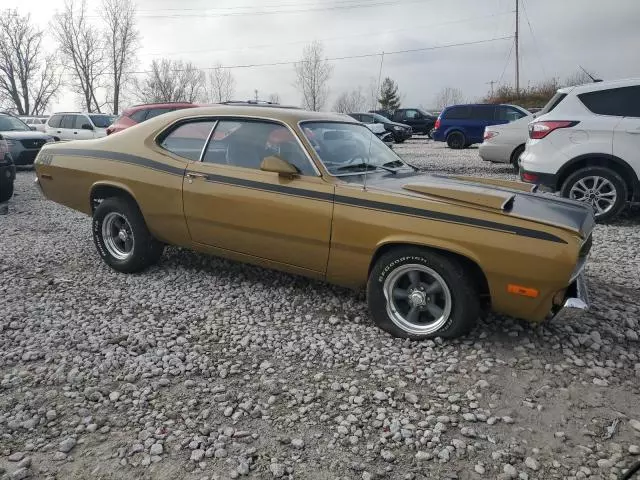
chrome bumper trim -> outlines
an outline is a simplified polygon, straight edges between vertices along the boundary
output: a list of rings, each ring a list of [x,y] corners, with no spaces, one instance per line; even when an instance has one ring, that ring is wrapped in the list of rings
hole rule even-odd
[[[573,309],[577,309],[585,311],[589,309],[589,295],[584,276],[581,272],[576,278],[574,283],[569,288],[567,292],[568,295],[574,295],[566,297],[563,308]]]

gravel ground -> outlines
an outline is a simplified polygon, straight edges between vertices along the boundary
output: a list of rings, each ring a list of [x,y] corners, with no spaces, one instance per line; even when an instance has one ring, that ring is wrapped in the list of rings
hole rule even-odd
[[[593,254],[586,269],[593,303],[591,312],[538,326],[491,314],[466,338],[454,341],[411,342],[395,339],[371,325],[363,295],[317,282],[171,248],[159,265],[140,275],[120,275],[103,265],[93,247],[89,218],[42,199],[32,185],[33,171],[21,171],[8,215],[0,215],[0,478],[103,479],[201,479],[256,478],[337,479],[616,478],[640,456],[640,355],[638,351],[640,300],[640,216],[635,211],[613,225],[596,227]],[[455,152],[420,138],[395,148],[411,162],[431,171],[516,178],[509,167],[483,163],[474,149]]]

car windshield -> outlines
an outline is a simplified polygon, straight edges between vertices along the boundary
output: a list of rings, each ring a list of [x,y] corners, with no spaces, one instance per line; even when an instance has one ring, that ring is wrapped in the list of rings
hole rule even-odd
[[[30,131],[30,127],[22,121],[14,117],[6,115],[0,115],[0,131]]]
[[[391,123],[391,121],[387,118],[382,115],[375,113],[372,114],[375,120],[376,121],[382,123]]]
[[[316,151],[323,164],[332,176],[358,174],[368,171],[375,170],[394,171],[399,168],[410,167],[364,125],[335,122],[304,122],[302,126],[303,132]]]
[[[111,115],[88,115],[94,124],[98,128],[104,128],[108,127],[112,124],[116,117]]]

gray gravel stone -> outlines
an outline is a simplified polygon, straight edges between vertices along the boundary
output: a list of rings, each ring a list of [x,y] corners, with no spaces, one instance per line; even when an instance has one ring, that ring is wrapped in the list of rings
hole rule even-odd
[[[71,437],[69,437],[60,442],[58,449],[61,452],[65,453],[69,453],[75,446],[77,442],[75,438]]]
[[[156,443],[152,444],[149,451],[150,455],[162,455],[164,450],[163,445],[159,443]]]

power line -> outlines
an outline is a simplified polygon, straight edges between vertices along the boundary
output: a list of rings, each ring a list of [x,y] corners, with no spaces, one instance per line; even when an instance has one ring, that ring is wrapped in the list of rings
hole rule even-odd
[[[544,64],[543,59],[540,53],[540,48],[539,50],[537,39],[535,35],[526,9],[525,0],[522,0],[522,4],[525,18],[529,27],[530,32],[534,43],[534,47],[536,51],[537,56],[540,63],[544,78],[547,78],[546,71]]]
[[[514,46],[514,43],[512,43],[508,54],[506,62],[501,75],[500,76],[498,81],[498,85],[502,84],[503,79],[509,63]]]
[[[383,55],[392,55],[437,50],[441,49],[465,46],[476,45],[502,40],[513,39],[513,36],[499,37],[481,40],[451,44],[393,51],[389,52],[385,51]],[[287,61],[267,63],[244,64],[230,65],[219,67],[210,67],[198,68],[198,70],[214,70],[218,68],[233,69],[252,68],[272,66],[293,65],[299,62],[299,60]],[[324,60],[331,61],[338,61],[350,59],[355,59],[375,57],[382,55],[381,51],[380,53],[373,53],[327,58]],[[129,75],[152,73],[151,69],[142,71],[122,72]],[[112,72],[102,72],[98,75],[112,75]],[[184,71],[187,69],[170,69],[175,72]]]

